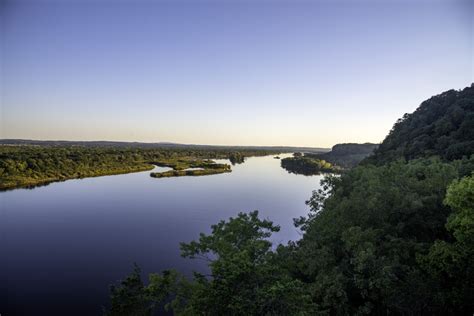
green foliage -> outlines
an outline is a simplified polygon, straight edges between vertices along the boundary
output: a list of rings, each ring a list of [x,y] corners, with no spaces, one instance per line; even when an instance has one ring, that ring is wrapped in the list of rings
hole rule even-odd
[[[51,147],[29,146],[0,146],[0,189],[4,189],[20,187],[25,187],[57,181],[62,181],[67,179],[99,176],[149,170],[154,167],[146,162],[148,158],[157,154],[149,151],[142,152],[135,149],[86,148],[82,147]]]
[[[309,157],[310,156],[297,156],[285,158],[281,160],[281,166],[289,172],[297,174],[312,175],[319,174],[322,172],[336,172],[340,169],[334,167],[327,161]]]
[[[446,160],[460,159],[464,156],[470,157],[474,152],[474,85],[459,91],[451,90],[424,101],[414,113],[405,115],[396,122],[389,134],[375,152],[373,156],[367,159],[371,163],[381,164],[403,158],[408,160],[418,157],[427,157],[435,155],[439,156]]]
[[[474,245],[474,176],[466,177],[459,181],[455,181],[448,189],[445,201],[445,203],[455,211],[449,218],[446,226],[449,231],[452,232],[457,241],[461,243]]]
[[[245,159],[245,155],[239,152],[234,152],[236,153],[232,153],[229,155],[229,159],[232,164],[232,165],[239,164],[243,163]]]
[[[110,288],[111,308],[105,312],[105,315],[110,316],[140,316],[151,315],[155,307],[154,301],[149,294],[142,281],[139,267],[135,264],[134,271],[117,285],[112,285]]]
[[[210,281],[198,276],[195,280],[201,284],[200,290],[192,295],[190,307],[197,314],[204,313],[214,315],[232,315],[241,314],[262,315],[289,312],[298,308],[294,302],[285,300],[286,292],[292,293],[298,290],[298,282],[284,277],[275,261],[275,255],[271,250],[271,243],[266,239],[274,232],[279,231],[279,227],[268,221],[259,219],[257,211],[247,214],[241,213],[235,218],[231,218],[228,222],[222,221],[216,225],[212,225],[212,234],[208,235],[201,234],[199,241],[194,241],[188,244],[181,244],[182,255],[191,258],[200,258],[208,261],[211,272]]]
[[[311,295],[320,312],[359,314],[378,314],[386,312],[400,314],[408,312],[417,313],[433,308],[432,312],[439,312],[438,307],[429,305],[434,294],[428,284],[424,281],[424,272],[417,261],[417,256],[426,254],[435,240],[449,238],[444,225],[451,210],[443,202],[447,185],[458,176],[459,163],[444,163],[437,159],[428,160],[415,160],[408,163],[401,161],[378,167],[370,165],[357,167],[338,179],[330,179],[325,182],[327,191],[315,192],[309,203],[312,213],[307,219],[298,221],[305,233],[297,248],[294,273],[311,284]]]
[[[447,220],[446,227],[453,237],[446,240],[437,240],[431,247],[429,253],[425,256],[420,256],[419,261],[424,267],[429,275],[431,284],[434,289],[433,304],[439,306],[444,306],[445,312],[457,308],[466,314],[474,311],[474,269],[473,265],[474,259],[474,176],[466,177],[459,181],[455,181],[449,186],[445,202],[453,211]]]
[[[157,306],[163,306],[166,311],[172,311],[177,315],[189,315],[187,305],[187,303],[192,295],[192,293],[198,291],[200,286],[198,282],[194,283],[189,281],[183,276],[175,270],[164,270],[161,274],[153,273],[149,275],[149,284],[145,289],[149,296]]]

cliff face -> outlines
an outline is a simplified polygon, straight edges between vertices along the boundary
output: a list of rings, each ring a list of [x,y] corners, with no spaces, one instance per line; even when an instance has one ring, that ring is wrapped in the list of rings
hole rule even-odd
[[[317,155],[318,159],[323,159],[335,165],[345,168],[351,168],[357,165],[361,161],[365,158],[372,154],[373,152],[378,146],[377,144],[367,143],[362,144],[350,143],[346,143],[344,144],[338,144],[332,147],[332,151],[322,154]]]

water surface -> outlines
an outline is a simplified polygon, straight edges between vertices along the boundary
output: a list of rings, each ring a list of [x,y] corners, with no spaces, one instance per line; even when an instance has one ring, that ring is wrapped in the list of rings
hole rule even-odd
[[[248,158],[244,164],[232,166],[233,172],[209,176],[164,178],[150,178],[149,171],[130,174],[71,180],[33,189],[21,189],[0,193],[0,240],[1,244],[0,313],[4,315],[101,315],[101,306],[108,304],[108,285],[130,273],[134,261],[140,265],[145,275],[165,269],[174,268],[189,275],[191,271],[204,269],[202,262],[181,258],[179,254],[179,242],[197,239],[200,232],[210,232],[210,225],[243,211],[259,210],[262,217],[268,218],[281,226],[281,231],[273,236],[273,241],[282,243],[300,238],[298,230],[292,226],[292,218],[307,214],[308,208],[304,202],[310,197],[312,190],[319,188],[320,176],[306,176],[290,174],[280,167],[280,161],[270,156]],[[153,171],[163,171],[168,169],[158,167]]]

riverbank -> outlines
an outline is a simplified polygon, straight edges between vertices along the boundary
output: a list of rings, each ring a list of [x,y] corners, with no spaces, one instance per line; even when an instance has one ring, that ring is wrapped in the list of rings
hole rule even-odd
[[[48,185],[57,182],[63,182],[69,180],[97,177],[124,174],[153,170],[155,166],[147,163],[138,165],[104,170],[89,170],[70,175],[64,175],[42,178],[20,177],[17,178],[1,179],[0,184],[0,191],[6,191],[23,188],[28,189]]]

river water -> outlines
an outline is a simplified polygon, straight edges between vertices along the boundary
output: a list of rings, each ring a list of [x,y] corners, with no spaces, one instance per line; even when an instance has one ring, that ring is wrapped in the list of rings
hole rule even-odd
[[[1,248],[0,315],[102,315],[101,306],[108,304],[108,285],[124,277],[131,271],[135,262],[141,267],[144,275],[164,269],[174,268],[188,275],[194,270],[203,271],[203,262],[181,258],[179,252],[179,241],[188,242],[198,238],[200,232],[210,233],[210,225],[244,211],[259,210],[262,217],[270,219],[281,226],[281,231],[271,238],[277,244],[300,238],[300,233],[293,225],[293,218],[307,214],[308,208],[304,203],[311,195],[312,190],[318,189],[321,176],[307,176],[291,174],[280,167],[280,160],[268,156],[248,158],[243,164],[233,166],[231,173],[197,177],[153,178],[149,176],[150,171],[136,173],[65,181],[31,189],[20,189],[0,193],[0,244]],[[156,166],[155,171],[166,170]]]

